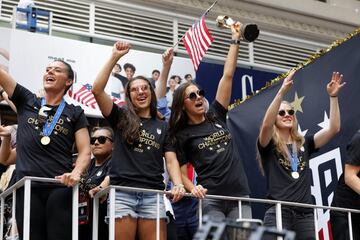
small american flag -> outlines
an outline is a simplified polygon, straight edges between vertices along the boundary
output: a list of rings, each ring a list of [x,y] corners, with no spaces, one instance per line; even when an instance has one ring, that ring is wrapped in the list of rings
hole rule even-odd
[[[90,107],[94,109],[99,109],[98,105],[94,96],[91,91],[92,87],[90,84],[84,84],[86,85],[82,85],[75,93],[69,92],[69,95],[78,102],[88,107]],[[117,105],[120,106],[124,105],[125,102],[122,100],[118,98],[111,96],[112,101]]]
[[[191,27],[186,33],[183,42],[189,55],[194,67],[195,71],[197,71],[197,70],[202,58],[213,41],[213,38],[208,29],[205,22],[205,15],[203,15],[200,20]]]

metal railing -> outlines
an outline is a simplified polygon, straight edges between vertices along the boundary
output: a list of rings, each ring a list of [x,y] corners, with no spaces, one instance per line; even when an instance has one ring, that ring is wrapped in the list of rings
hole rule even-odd
[[[206,198],[210,199],[225,200],[238,201],[239,211],[239,217],[236,221],[246,221],[247,219],[242,217],[241,209],[242,207],[242,202],[272,204],[276,206],[276,228],[279,232],[283,230],[282,217],[282,206],[309,208],[313,209],[314,213],[314,217],[315,235],[317,240],[319,239],[318,233],[317,216],[317,209],[323,209],[335,211],[346,212],[348,213],[349,234],[351,240],[353,239],[352,232],[352,226],[351,213],[356,213],[360,214],[360,210],[350,209],[346,208],[332,207],[317,205],[299,203],[264,199],[241,197],[235,197],[216,195],[206,195]],[[106,194],[109,194],[109,240],[115,239],[114,229],[115,231],[115,194],[116,190],[127,191],[148,192],[157,194],[158,203],[156,225],[157,231],[156,240],[160,239],[159,233],[160,227],[160,217],[159,200],[164,194],[168,195],[172,193],[167,191],[153,190],[141,188],[114,186],[111,185],[99,192],[94,196],[93,215],[93,240],[98,240],[98,232],[97,228],[98,224],[98,211],[99,199]],[[198,211],[199,219],[199,227],[201,227],[203,222],[202,203],[203,199],[199,199],[199,207]],[[195,197],[191,194],[187,193],[185,196],[190,197]]]
[[[241,197],[235,197],[216,195],[206,195],[207,199],[227,200],[236,201],[238,202],[239,210],[239,217],[236,221],[245,221],[250,220],[242,217],[241,210],[243,202],[256,203],[271,204],[276,206],[276,227],[278,231],[283,231],[282,217],[282,206],[309,208],[313,209],[314,213],[315,235],[318,240],[317,212],[316,209],[323,209],[335,211],[346,212],[348,216],[349,234],[351,240],[353,239],[352,230],[352,220],[351,213],[355,213],[360,214],[360,210],[344,208],[289,202],[264,199]],[[109,239],[111,240],[115,239],[115,194],[117,190],[134,192],[132,191],[152,193],[157,194],[157,205],[156,228],[156,239],[160,240],[160,199],[164,194],[168,195],[172,194],[168,191],[154,190],[150,189],[129,187],[115,186],[112,185],[99,192],[94,196],[93,213],[93,225],[92,240],[98,240],[98,228],[99,206],[100,198],[109,193]],[[12,218],[15,219],[16,207],[16,192],[19,188],[24,187],[24,215],[23,240],[30,240],[30,210],[31,182],[38,182],[60,184],[59,180],[49,178],[29,177],[24,177],[2,193],[0,195],[1,204],[0,227],[0,236],[3,236],[5,198],[12,194],[13,195],[12,204]],[[78,240],[78,212],[79,190],[79,186],[77,185],[73,187],[72,202],[72,240]],[[201,227],[203,222],[202,203],[203,199],[199,199],[199,227]],[[195,197],[191,194],[188,193],[184,196],[191,197]]]
[[[12,204],[12,219],[15,219],[16,207],[16,192],[19,188],[24,187],[24,207],[23,236],[23,240],[30,240],[30,217],[31,183],[34,182],[50,183],[57,184],[61,184],[59,180],[50,178],[30,177],[24,177],[12,186],[2,193],[0,195],[1,205],[0,228],[0,236],[3,236],[4,230],[3,228],[4,224],[4,218],[5,198],[12,194],[13,195]],[[78,240],[78,213],[79,191],[79,186],[77,185],[73,187],[72,200],[72,240]]]

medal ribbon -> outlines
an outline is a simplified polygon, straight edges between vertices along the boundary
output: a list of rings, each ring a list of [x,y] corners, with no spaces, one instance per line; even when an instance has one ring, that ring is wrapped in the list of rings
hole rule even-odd
[[[297,172],[298,170],[298,156],[297,151],[296,144],[292,143],[292,150],[290,156],[290,160],[292,172]]]
[[[43,128],[43,136],[50,136],[54,128],[62,113],[65,106],[65,102],[63,98],[52,120],[49,125],[48,121],[45,121]],[[43,97],[41,100],[41,107],[43,107],[46,103],[46,101]]]

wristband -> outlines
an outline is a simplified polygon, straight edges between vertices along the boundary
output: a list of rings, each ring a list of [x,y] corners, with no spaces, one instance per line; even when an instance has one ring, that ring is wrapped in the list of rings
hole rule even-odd
[[[173,186],[176,187],[184,188],[184,185],[182,184],[177,184]]]
[[[233,38],[230,42],[230,44],[239,45],[240,44],[240,40],[235,40]]]
[[[331,98],[335,98],[339,96],[330,96]]]

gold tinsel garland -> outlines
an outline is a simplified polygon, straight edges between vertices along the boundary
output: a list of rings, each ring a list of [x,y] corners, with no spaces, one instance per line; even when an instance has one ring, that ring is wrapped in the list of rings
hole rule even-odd
[[[319,50],[319,51],[310,57],[305,61],[299,64],[295,67],[291,69],[287,72],[282,74],[268,82],[267,82],[265,86],[251,95],[249,95],[244,99],[239,99],[235,100],[233,104],[230,105],[228,109],[229,111],[238,106],[247,100],[253,97],[272,86],[279,81],[285,78],[289,73],[292,69],[299,70],[312,63],[317,59],[324,55],[330,51],[334,48],[340,45],[349,40],[360,33],[360,28],[359,28],[354,31],[354,32],[349,34],[348,36],[343,39],[334,41],[328,48]]]

